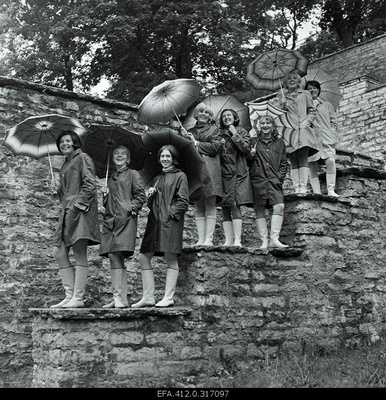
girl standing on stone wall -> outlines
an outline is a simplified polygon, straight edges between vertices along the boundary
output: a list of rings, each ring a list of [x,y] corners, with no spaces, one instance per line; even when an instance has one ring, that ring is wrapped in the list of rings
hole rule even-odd
[[[56,143],[58,149],[65,157],[65,161],[60,171],[60,182],[57,189],[62,209],[53,239],[54,248],[53,253],[59,267],[59,271],[66,296],[64,300],[50,307],[54,308],[76,308],[84,306],[84,297],[88,272],[87,246],[100,244],[100,232],[98,216],[97,193],[95,169],[92,159],[81,150],[81,140],[75,132],[65,131],[58,136]],[[73,250],[76,266],[72,266],[68,256],[71,247]]]
[[[265,249],[268,247],[283,248],[288,246],[283,244],[279,241],[279,237],[283,221],[284,207],[284,195],[282,187],[284,181],[288,170],[288,163],[286,153],[286,147],[283,139],[279,137],[274,120],[271,116],[262,116],[258,122],[258,135],[251,138],[250,169],[250,176],[253,194],[253,200],[256,218],[256,226],[262,243],[260,248]],[[273,209],[271,220],[271,229],[269,242],[268,230],[265,212],[265,208],[272,205]]]
[[[319,82],[314,80],[315,81],[308,81],[305,88],[310,92],[315,104],[316,116],[313,122],[315,130],[322,139],[322,146],[321,151],[308,158],[311,185],[314,193],[321,193],[320,184],[317,171],[318,165],[318,160],[324,160],[327,169],[326,173],[327,193],[330,196],[336,197],[340,196],[335,193],[336,171],[335,161],[336,153],[335,148],[338,142],[337,123],[335,110],[330,102],[321,100],[319,97],[321,89],[321,86]]]
[[[108,181],[108,185],[103,192],[103,201],[105,209],[101,240],[100,255],[109,258],[111,270],[111,277],[113,293],[113,301],[102,307],[107,308],[122,308],[128,306],[127,291],[127,272],[125,266],[125,259],[133,255],[135,248],[137,232],[137,222],[138,214],[146,200],[146,196],[144,186],[138,171],[130,169],[129,165],[131,157],[129,149],[124,146],[119,146],[113,150],[113,160],[116,170]]]

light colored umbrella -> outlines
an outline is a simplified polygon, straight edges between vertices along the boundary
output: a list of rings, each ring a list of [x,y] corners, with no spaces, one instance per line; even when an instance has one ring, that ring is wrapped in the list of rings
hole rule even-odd
[[[179,120],[179,115],[186,113],[188,107],[198,100],[201,88],[198,82],[194,79],[182,79],[168,80],[155,87],[144,97],[139,106],[138,113],[138,121],[148,124],[163,122],[167,122],[175,117]]]
[[[219,119],[221,114],[223,110],[228,109],[232,109],[237,113],[240,120],[239,124],[247,130],[251,129],[251,122],[250,122],[248,106],[238,100],[235,96],[231,95],[210,95],[201,101],[206,104],[213,110],[214,114],[214,120],[219,124]],[[194,109],[190,109],[187,114],[184,120],[183,125],[187,130],[195,126],[196,122],[194,115]]]
[[[309,61],[299,50],[275,49],[262,53],[251,62],[247,67],[245,80],[249,83],[256,89],[275,91],[282,88],[282,82],[285,76],[294,69],[298,70],[299,74],[303,76],[306,74]]]
[[[325,72],[319,68],[314,69],[310,68],[307,73],[302,79],[304,80],[304,84],[309,81],[318,81],[321,86],[321,91],[319,95],[320,99],[326,101],[330,102],[333,106],[335,110],[337,109],[342,96],[339,86],[338,81],[330,75]]]
[[[56,140],[61,133],[65,131],[73,131],[82,139],[88,132],[86,128],[77,119],[57,114],[49,114],[30,117],[18,124],[12,127],[7,133],[2,143],[6,147],[15,155],[20,155],[29,156],[35,159],[39,159],[48,156],[50,165],[51,176],[53,176],[52,166],[50,156],[61,154],[56,145]]]

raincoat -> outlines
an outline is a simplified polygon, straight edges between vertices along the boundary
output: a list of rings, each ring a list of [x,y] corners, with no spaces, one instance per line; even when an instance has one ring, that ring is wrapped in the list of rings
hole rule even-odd
[[[318,98],[314,102],[316,105],[316,116],[313,122],[315,131],[317,132],[318,136],[322,138],[322,144],[321,151],[311,157],[309,157],[308,162],[316,161],[319,159],[336,158],[336,152],[335,148],[338,142],[337,121],[336,114],[333,107],[331,103],[327,101],[324,101]]]
[[[98,216],[97,194],[95,168],[92,159],[79,148],[73,154],[66,159],[60,171],[60,185],[58,193],[62,208],[53,238],[53,244],[60,247],[62,240],[67,247],[71,246],[80,239],[88,239],[88,245],[95,245],[100,243],[100,230]]]
[[[176,167],[172,167],[171,169],[163,172],[160,176],[155,178],[156,186],[156,191],[154,195],[148,199],[148,205],[150,210],[146,227],[140,250],[141,253],[149,253],[154,252],[154,256],[163,256],[165,252],[181,255],[182,251],[184,220],[184,215],[189,206],[189,193],[188,182],[186,174]]]
[[[256,152],[251,161],[250,168],[250,176],[253,194],[254,205],[266,205],[268,201],[270,205],[284,203],[284,196],[282,186],[286,176],[289,167],[286,152],[286,147],[283,139],[279,137],[275,139],[266,140],[256,137],[252,138],[252,146],[256,146]]]
[[[316,131],[312,128],[315,115],[315,108],[311,94],[306,90],[298,89],[295,97],[287,91],[289,90],[284,89],[284,96],[287,102],[283,103],[281,102],[282,94],[278,94],[274,103],[287,112],[287,115],[290,123],[294,129],[285,129],[283,135],[283,140],[285,141],[287,148],[287,153],[292,153],[304,147],[309,147],[309,154],[310,156],[318,152],[322,145],[321,140]]]
[[[221,137],[226,140],[220,158],[222,174],[222,182],[223,200],[217,205],[222,206],[236,206],[245,205],[252,206],[253,202],[249,171],[246,158],[250,150],[250,135],[242,126],[235,126],[237,133],[233,135],[226,129],[221,129]]]
[[[143,182],[138,172],[127,167],[121,171],[114,172],[108,182],[108,193],[104,200],[105,210],[104,219],[102,229],[100,252],[100,256],[107,256],[111,252],[123,252],[125,257],[130,257],[134,253],[136,241],[138,213],[141,209],[146,200],[146,196]],[[132,216],[132,211],[136,214]]]
[[[197,125],[189,130],[198,142],[197,149],[200,154],[206,163],[207,168],[210,179],[208,183],[202,188],[192,193],[190,200],[194,201],[195,200],[205,199],[214,195],[217,196],[217,201],[222,200],[222,180],[220,160],[220,154],[222,147],[220,132],[218,126],[211,124],[207,124],[202,127],[198,127]]]

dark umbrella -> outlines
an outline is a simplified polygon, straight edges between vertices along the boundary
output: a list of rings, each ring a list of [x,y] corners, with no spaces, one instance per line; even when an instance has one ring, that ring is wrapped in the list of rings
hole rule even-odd
[[[190,195],[198,189],[204,186],[208,178],[206,167],[206,163],[198,152],[193,142],[179,135],[174,131],[170,129],[165,129],[161,131],[151,131],[143,133],[142,138],[143,142],[149,153],[146,158],[143,169],[139,171],[144,182],[147,187],[151,184],[153,178],[160,174],[162,171],[158,161],[158,151],[163,145],[170,144],[175,146],[180,151],[180,162],[179,166],[182,171],[186,173],[188,180]]]
[[[133,169],[139,170],[143,168],[144,161],[147,151],[142,140],[141,134],[136,133],[132,131],[116,125],[104,125],[92,124],[89,128],[89,132],[84,141],[83,151],[90,155],[95,163],[96,175],[100,178],[106,178],[114,172],[112,156],[113,150],[119,145],[125,146],[129,149],[131,156],[129,167]]]

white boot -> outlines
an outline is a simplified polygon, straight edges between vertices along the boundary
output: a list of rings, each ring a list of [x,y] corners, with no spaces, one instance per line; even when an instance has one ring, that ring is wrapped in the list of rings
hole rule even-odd
[[[300,169],[291,169],[291,178],[293,186],[294,192],[294,193],[298,194],[300,191],[299,171],[299,170]]]
[[[242,247],[241,241],[242,231],[242,219],[233,219],[232,224],[233,222],[234,241],[233,245],[238,247]]]
[[[173,296],[174,296],[177,281],[179,272],[179,270],[177,269],[168,268],[167,271],[166,277],[165,292],[163,299],[154,306],[159,307],[172,307],[174,304]]]
[[[307,192],[307,185],[308,181],[309,171],[308,167],[300,167],[299,170],[299,193],[302,194],[306,194]]]
[[[320,182],[319,179],[317,171],[317,162],[309,162],[309,170],[310,182],[312,187],[313,193],[317,194],[321,194]]]
[[[65,299],[63,300],[59,303],[51,306],[50,308],[60,308],[71,300],[73,295],[75,278],[75,271],[74,267],[70,266],[65,268],[60,268],[59,271],[60,277],[61,275],[62,284],[65,290]]]
[[[128,307],[128,302],[127,295],[128,291],[127,280],[127,272],[126,268],[124,268],[122,274],[122,280],[121,299],[125,307]],[[109,303],[101,307],[104,308],[114,308],[115,306],[115,302],[114,300]]]
[[[198,236],[198,240],[195,245],[198,246],[202,245],[204,243],[205,239],[206,220],[206,218],[204,217],[197,217],[196,220],[196,224]]]
[[[273,214],[271,220],[271,231],[270,236],[269,247],[278,248],[285,248],[289,246],[283,244],[279,241],[279,237],[283,221],[283,216],[281,215]]]
[[[233,226],[232,221],[224,221],[223,224],[223,228],[225,236],[225,243],[222,245],[225,246],[233,246]]]
[[[203,244],[203,246],[213,246],[213,239],[216,222],[216,217],[208,216],[207,218],[206,216],[205,236],[205,240]]]
[[[267,225],[266,218],[257,218],[256,221],[256,225],[259,236],[262,242],[260,249],[267,249],[268,245],[268,229]]]
[[[328,196],[339,197],[339,195],[335,193],[335,189],[336,173],[327,173],[326,175],[327,193]]]
[[[62,306],[64,308],[84,308],[84,296],[86,287],[88,271],[88,267],[80,266],[75,266],[75,276],[74,291],[72,299],[68,303]]]
[[[154,273],[153,269],[148,269],[144,270],[141,270],[142,277],[143,293],[142,299],[138,302],[131,305],[132,308],[134,308],[153,307],[155,305],[154,292]]]
[[[114,303],[114,307],[117,308],[124,308],[125,306],[122,301],[121,296],[122,292],[123,270],[124,269],[111,269],[111,276],[113,292]]]

